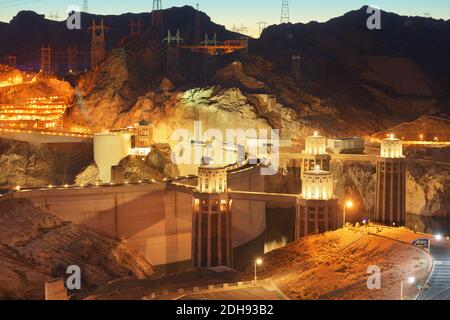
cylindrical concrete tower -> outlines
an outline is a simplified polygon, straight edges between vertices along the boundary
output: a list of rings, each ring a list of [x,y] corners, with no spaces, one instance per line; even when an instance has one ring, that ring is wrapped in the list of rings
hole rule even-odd
[[[328,171],[330,168],[330,162],[331,158],[329,154],[326,153],[327,140],[326,137],[322,136],[316,131],[312,136],[307,137],[305,140],[305,149],[302,154],[301,159],[301,177],[303,181],[303,175],[305,172],[314,170],[318,164],[322,170]]]
[[[319,166],[315,166],[317,167],[312,171],[305,172],[302,181],[302,196],[298,198],[295,223],[295,239],[314,233],[322,233],[328,231],[335,230],[338,224],[337,213],[337,200],[333,192],[333,178],[331,173],[327,171],[321,170]]]
[[[319,135],[316,131],[313,136],[310,136],[305,139],[305,153],[312,155],[321,155],[326,154],[327,138]]]
[[[387,225],[404,226],[405,224],[406,182],[405,160],[402,149],[402,141],[391,136],[381,142],[381,156],[377,163],[377,186],[376,193],[375,214],[374,221]]]
[[[210,165],[202,165],[199,169],[199,177],[197,190],[194,194],[192,232],[192,264],[194,268],[206,268],[220,266],[224,266],[233,267],[233,253],[231,233],[231,229],[232,223],[231,219],[230,202],[228,198],[227,187],[227,167]]]
[[[130,155],[131,151],[131,136],[126,133],[111,133],[102,133],[94,135],[93,143],[94,153],[94,160],[97,165],[99,170],[100,180],[104,183],[111,183],[111,170],[113,166],[117,166],[120,162],[123,159]]]

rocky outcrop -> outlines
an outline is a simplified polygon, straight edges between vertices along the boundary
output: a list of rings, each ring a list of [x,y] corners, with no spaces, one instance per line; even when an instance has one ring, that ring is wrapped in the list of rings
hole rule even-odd
[[[408,167],[407,178],[407,197],[406,208],[407,212],[419,215],[438,217],[449,217],[450,213],[450,166],[422,164],[416,163]]]
[[[335,195],[343,201],[348,198],[352,198],[359,211],[369,213],[373,212],[375,204],[376,178],[376,169],[374,165],[369,163],[362,163],[350,161],[331,160],[330,167],[331,171],[335,180]]]
[[[82,278],[82,291],[89,290],[113,280],[128,277],[144,278],[153,274],[153,268],[140,254],[125,242],[102,236],[88,229],[61,220],[50,213],[35,207],[28,200],[8,200],[0,203],[0,299],[44,299],[44,281],[54,277],[67,277],[66,270],[69,265],[76,265],[81,268]]]
[[[178,175],[178,171],[176,166],[172,164],[170,147],[167,145],[156,145],[152,147],[152,151],[144,158],[133,156],[128,157],[121,161],[120,164],[125,170],[124,179],[129,182],[148,181],[153,179],[160,180],[166,177],[174,177]]]
[[[110,129],[114,123],[118,115],[131,107],[134,103],[135,94],[131,88],[127,62],[127,56],[124,50],[116,49],[113,54],[91,72],[82,77],[78,84],[78,88],[81,92],[84,98],[76,97],[72,103],[73,107],[69,108],[66,113],[66,120],[64,125],[69,128],[74,125],[89,127],[95,132]]]
[[[21,84],[23,81],[23,75],[21,71],[15,68],[5,65],[0,64],[0,87]]]
[[[372,136],[380,139],[385,138],[387,134],[393,134],[396,136],[408,141],[418,141],[422,139],[425,141],[432,141],[436,138],[440,141],[450,141],[450,119],[446,118],[431,116],[424,116],[410,122],[404,122],[399,125],[384,131],[378,132]]]
[[[44,76],[41,74],[34,75],[30,74],[23,74],[19,72],[20,76],[24,78],[24,83],[11,86],[2,87],[0,84],[0,104],[17,104],[22,102],[27,99],[33,98],[57,96],[68,101],[74,91],[70,84],[68,82],[60,80],[53,76]],[[0,69],[0,79],[2,74]]]
[[[74,180],[75,174],[90,161],[92,152],[92,145],[87,143],[59,143],[51,144],[31,143],[14,140],[4,139],[0,139],[0,186],[4,186],[13,187],[18,185],[32,187],[52,185],[71,184]]]
[[[100,177],[99,170],[96,164],[94,164],[96,163],[92,164],[87,167],[75,177],[75,184],[78,185],[93,185],[101,182]]]
[[[408,162],[406,176],[406,212],[408,213],[426,216],[441,217],[448,217],[450,213],[450,185],[449,170],[448,166],[443,165],[433,162],[423,163],[419,160],[412,160]],[[341,199],[352,198],[362,212],[372,213],[374,209],[376,186],[376,170],[374,164],[365,164],[347,161],[332,160],[331,167],[335,180],[335,194]]]
[[[123,159],[119,164],[124,170],[124,181],[131,183],[136,183],[140,181],[161,180],[166,177],[176,177],[179,173],[176,165],[173,164],[171,157],[172,153],[169,145],[165,144],[157,144],[152,146],[151,152],[145,157],[131,155]],[[98,183],[103,183],[100,179],[98,166],[94,163],[84,168],[76,177],[74,182],[78,185],[92,185]]]
[[[252,92],[250,91],[268,92],[268,87],[264,83],[246,74],[244,71],[242,63],[238,61],[236,61],[223,68],[216,73],[215,79],[217,83],[227,87],[237,87],[242,90]]]

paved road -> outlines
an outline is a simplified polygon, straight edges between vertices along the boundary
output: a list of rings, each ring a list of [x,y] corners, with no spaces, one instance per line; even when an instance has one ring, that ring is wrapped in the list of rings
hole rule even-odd
[[[435,260],[435,265],[430,279],[428,288],[424,290],[423,294],[419,298],[419,300],[450,300],[450,245],[449,241],[444,241],[440,242],[432,241],[431,253]]]

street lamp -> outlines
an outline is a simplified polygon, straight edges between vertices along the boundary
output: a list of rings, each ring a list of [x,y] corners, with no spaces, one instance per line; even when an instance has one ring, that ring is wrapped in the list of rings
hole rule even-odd
[[[415,283],[416,281],[417,280],[413,277],[408,277],[407,281],[403,280],[402,282],[401,280],[401,290],[400,295],[402,301],[403,299],[403,291],[404,283],[406,282],[411,285]]]
[[[257,265],[261,265],[263,262],[261,258],[257,258],[255,261],[254,268],[254,284],[256,287],[257,275]]]
[[[349,200],[347,200],[344,205],[343,212],[343,228],[345,228],[346,224],[346,211],[347,207],[349,209],[353,208],[353,201]]]

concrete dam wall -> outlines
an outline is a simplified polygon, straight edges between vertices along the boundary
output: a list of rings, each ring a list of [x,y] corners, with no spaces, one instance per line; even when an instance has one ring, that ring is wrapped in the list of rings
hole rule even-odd
[[[47,210],[64,220],[73,222],[87,227],[102,234],[123,239],[127,241],[144,255],[149,262],[156,266],[171,264],[191,260],[191,244],[192,210],[193,201],[191,193],[170,190],[165,183],[150,184],[132,185],[43,189],[35,190],[24,190],[13,194],[13,198],[23,198],[30,199],[34,204]],[[232,200],[232,218],[233,248],[244,247],[262,235],[266,227],[264,202],[243,200]],[[233,190],[252,191],[264,191],[264,180],[260,173],[260,167],[259,166],[228,173],[229,188]],[[196,178],[182,183],[195,185]]]

